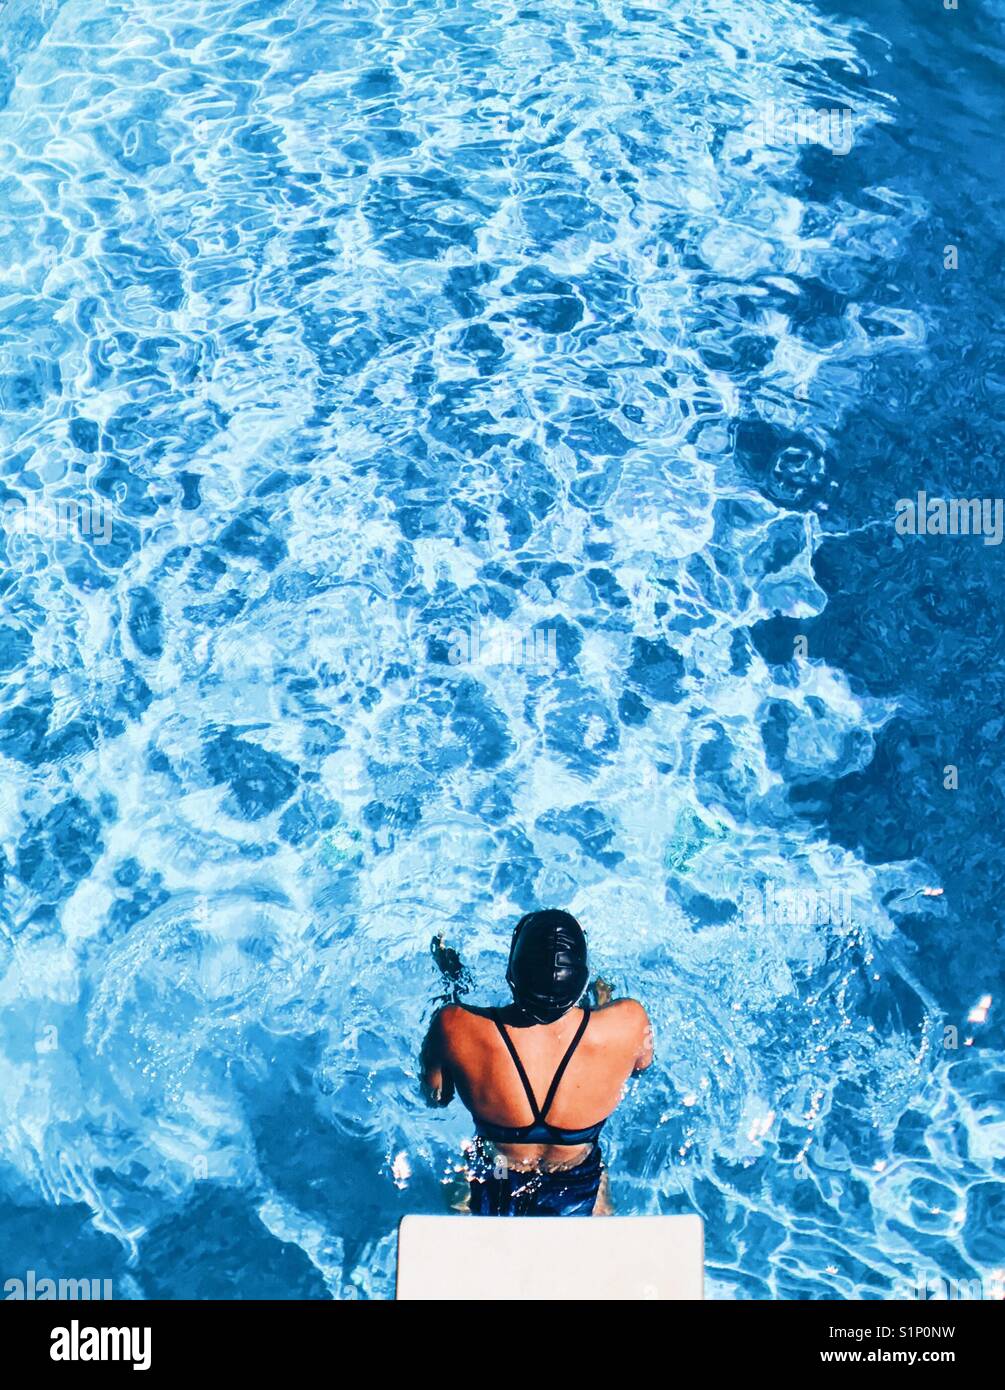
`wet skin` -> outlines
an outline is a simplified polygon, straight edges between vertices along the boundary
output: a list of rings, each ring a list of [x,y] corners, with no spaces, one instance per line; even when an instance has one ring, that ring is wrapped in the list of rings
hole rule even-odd
[[[430,1105],[448,1105],[456,1092],[467,1109],[494,1123],[509,1126],[529,1125],[534,1117],[511,1058],[488,1011],[452,1005],[442,1008],[432,1021],[422,1050],[423,1089]],[[650,1066],[653,1056],[651,1024],[642,1005],[631,999],[612,1001],[607,986],[598,980],[596,990],[599,1007],[592,1010],[590,1022],[572,1058],[546,1117],[550,1123],[565,1129],[584,1129],[612,1113],[621,1099],[627,1079]],[[539,1104],[543,1102],[555,1072],[582,1019],[583,1011],[576,1007],[551,1025],[528,1024],[514,1007],[502,1013]],[[490,1146],[512,1169],[556,1171],[577,1166],[590,1154],[593,1145],[499,1144]]]

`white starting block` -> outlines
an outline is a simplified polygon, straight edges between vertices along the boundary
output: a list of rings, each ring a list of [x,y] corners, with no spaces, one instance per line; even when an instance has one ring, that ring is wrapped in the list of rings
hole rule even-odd
[[[651,1300],[660,1301],[703,1299],[703,1222],[699,1215],[561,1218],[533,1217],[417,1216],[405,1216],[399,1226],[397,1300],[483,1301],[528,1300]]]

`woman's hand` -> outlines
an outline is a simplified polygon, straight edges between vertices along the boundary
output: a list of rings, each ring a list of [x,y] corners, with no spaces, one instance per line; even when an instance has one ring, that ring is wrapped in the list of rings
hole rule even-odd
[[[596,1008],[602,1008],[609,1004],[613,998],[613,991],[610,985],[600,977],[598,976],[593,983],[591,988]]]

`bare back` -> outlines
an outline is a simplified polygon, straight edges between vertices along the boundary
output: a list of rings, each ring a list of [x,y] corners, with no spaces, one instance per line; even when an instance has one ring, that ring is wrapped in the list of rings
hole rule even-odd
[[[568,1132],[585,1129],[608,1117],[619,1104],[627,1078],[648,1066],[652,1059],[651,1027],[644,1009],[635,1000],[620,1000],[590,1012],[589,1022],[567,1065],[547,1113],[548,1123]],[[493,1016],[454,1005],[445,1008],[440,1016],[443,1067],[455,1082],[460,1099],[473,1114],[500,1126],[527,1126],[535,1118],[517,1068]],[[543,1104],[556,1072],[583,1021],[583,1009],[573,1008],[555,1023],[507,1028],[539,1107]],[[572,1167],[580,1161],[591,1145],[527,1144],[495,1144],[514,1167]]]

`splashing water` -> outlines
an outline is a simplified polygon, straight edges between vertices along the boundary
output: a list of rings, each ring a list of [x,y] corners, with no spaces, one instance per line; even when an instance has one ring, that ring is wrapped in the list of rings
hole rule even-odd
[[[896,104],[859,54],[860,29],[793,3],[446,3],[51,0],[4,9],[0,394],[4,535],[0,626],[3,888],[0,952],[0,1226],[10,1271],[49,1258],[115,1270],[120,1296],[389,1296],[398,1216],[448,1209],[468,1123],[462,1112],[427,1113],[417,1096],[415,1055],[439,989],[428,942],[441,931],[471,971],[480,999],[499,998],[511,923],[532,905],[566,906],[585,922],[597,971],[648,1005],[659,1057],[608,1127],[615,1204],[622,1213],[702,1211],[712,1293],[724,1297],[880,1297],[923,1264],[954,1278],[1005,1262],[984,1232],[1003,1141],[983,1073],[965,1086],[940,1052],[943,1020],[930,983],[914,975],[894,914],[936,912],[923,858],[873,863],[808,822],[788,793],[866,769],[899,694],[870,695],[812,653],[768,663],[749,632],[777,615],[809,624],[828,603],[813,566],[833,489],[832,448],[886,354],[926,355],[924,307],[873,300],[875,271],[925,213],[921,200],[885,186],[849,187],[835,146],[832,189],[810,193],[799,175],[808,149],[765,127],[765,111],[846,109],[856,141],[896,120]],[[768,910],[801,894],[851,911]]]

